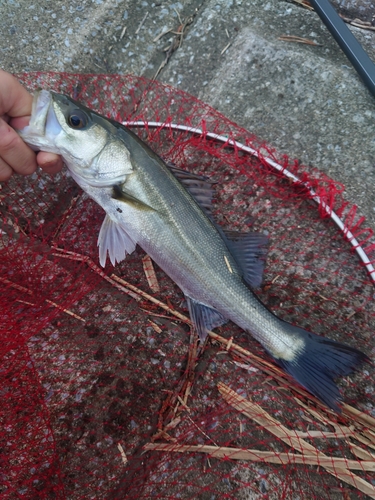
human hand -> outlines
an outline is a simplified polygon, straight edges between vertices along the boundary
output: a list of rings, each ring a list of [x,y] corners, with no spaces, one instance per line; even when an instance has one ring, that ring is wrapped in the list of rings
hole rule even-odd
[[[36,153],[29,148],[19,136],[13,128],[20,129],[29,124],[32,106],[32,96],[14,77],[0,69],[0,182],[9,179],[14,172],[23,175],[28,175],[34,172],[38,165],[45,171],[52,174],[61,170],[63,165],[61,157],[52,153],[42,152]]]

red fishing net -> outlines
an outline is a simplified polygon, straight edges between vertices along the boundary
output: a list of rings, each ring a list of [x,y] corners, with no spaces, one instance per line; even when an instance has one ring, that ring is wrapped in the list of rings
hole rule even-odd
[[[104,212],[77,187],[66,171],[52,178],[40,172],[25,178],[16,176],[1,186],[0,197],[0,340],[0,499],[259,499],[342,499],[375,498],[375,422],[374,367],[364,365],[357,374],[338,381],[345,402],[341,416],[334,414],[278,370],[256,341],[230,322],[217,330],[200,356],[196,360],[196,339],[190,332],[186,305],[179,288],[138,249],[118,266],[99,268],[96,242]],[[368,263],[374,258],[373,235],[353,206],[343,201],[342,187],[317,170],[279,156],[254,137],[201,102],[179,90],[132,76],[29,74],[19,78],[31,90],[41,86],[65,93],[115,120],[143,120],[163,123],[133,129],[165,159],[181,168],[204,175],[214,181],[213,214],[224,229],[269,232],[270,244],[260,298],[281,318],[372,354],[375,317],[373,280],[348,238],[365,249]],[[332,208],[347,224],[343,233],[327,214]],[[173,129],[172,122],[201,129],[203,133]],[[255,149],[256,155],[243,151],[233,140]],[[302,181],[296,183],[279,168],[288,170]],[[228,137],[227,141],[216,140],[210,133]],[[311,188],[319,196],[320,204],[312,199]],[[278,163],[277,171],[266,158]]]

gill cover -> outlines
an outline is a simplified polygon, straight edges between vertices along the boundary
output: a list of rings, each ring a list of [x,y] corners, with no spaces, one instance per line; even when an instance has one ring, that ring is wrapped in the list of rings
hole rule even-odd
[[[106,187],[123,183],[127,177],[133,170],[129,151],[119,135],[116,128],[109,122],[79,103],[66,96],[52,92],[52,103],[54,114],[62,130],[57,137],[57,143],[70,171],[78,182],[80,178],[90,185],[97,187]],[[53,119],[50,126],[53,127]]]

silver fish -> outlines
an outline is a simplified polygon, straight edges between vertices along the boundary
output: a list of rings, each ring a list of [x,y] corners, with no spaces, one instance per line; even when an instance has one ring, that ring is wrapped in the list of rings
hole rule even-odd
[[[35,93],[30,125],[18,133],[33,148],[60,154],[72,176],[85,192],[105,210],[106,215],[98,237],[100,263],[104,267],[108,253],[113,265],[134,251],[137,244],[159,265],[182,290],[186,298],[191,318],[201,339],[205,339],[208,331],[230,320],[255,337],[283,369],[294,377],[298,382],[332,409],[339,411],[340,393],[334,381],[335,377],[348,374],[364,361],[368,361],[367,356],[355,348],[329,340],[279,319],[262,304],[251,289],[260,285],[263,266],[263,249],[268,239],[260,233],[226,234],[216,226],[208,213],[210,191],[206,181],[196,176],[171,168],[130,130],[118,123],[103,117],[66,96],[43,90]]]

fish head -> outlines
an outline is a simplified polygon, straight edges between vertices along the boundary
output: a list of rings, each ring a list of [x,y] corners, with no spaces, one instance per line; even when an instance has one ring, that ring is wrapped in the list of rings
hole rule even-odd
[[[129,151],[118,133],[118,129],[109,121],[67,96],[49,91],[40,90],[35,92],[31,117],[29,125],[18,132],[25,142],[29,144],[33,149],[51,152],[61,155],[70,172],[77,182],[97,187],[103,187],[121,184],[133,170]]]

